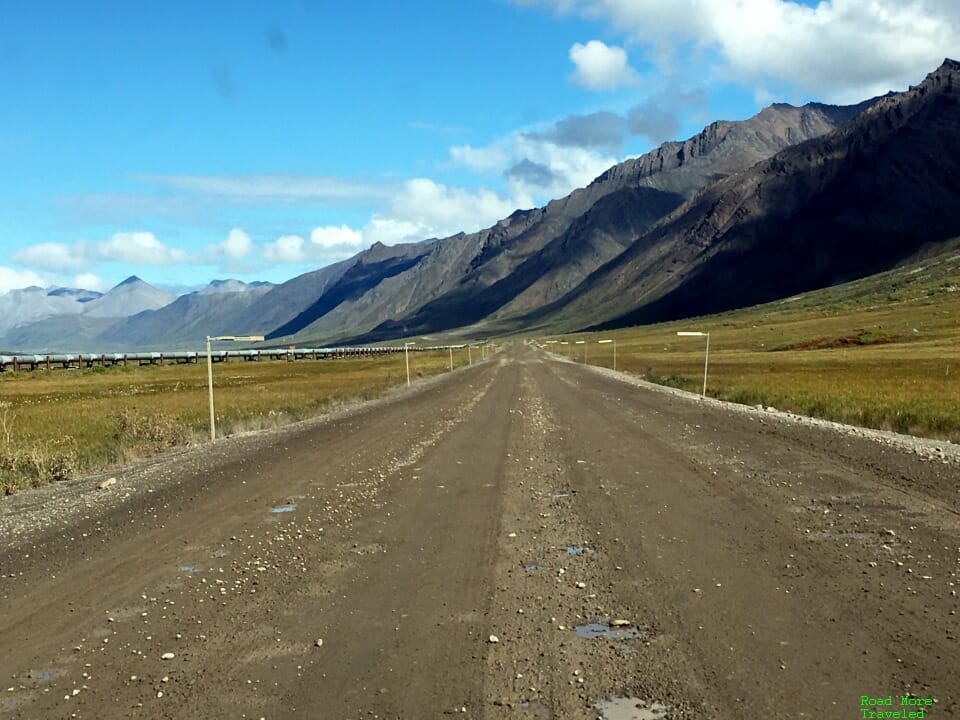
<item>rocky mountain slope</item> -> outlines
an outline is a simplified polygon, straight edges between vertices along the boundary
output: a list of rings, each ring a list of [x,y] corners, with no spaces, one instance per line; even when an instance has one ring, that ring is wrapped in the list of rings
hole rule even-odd
[[[589,185],[540,208],[518,211],[484,231],[390,247],[378,243],[354,257],[275,286],[219,281],[167,304],[141,308],[104,323],[92,320],[108,316],[119,303],[101,303],[85,322],[75,324],[46,312],[37,324],[27,322],[0,342],[18,348],[47,349],[57,342],[87,347],[150,347],[192,345],[208,334],[263,333],[274,341],[374,340],[461,327],[493,317],[500,319],[521,316],[563,296],[710,181],[743,169],[797,141],[826,133],[860,112],[863,106],[837,107],[813,104],[799,108],[777,104],[742,122],[715,122],[687,141],[667,143],[649,154],[616,165]]]
[[[33,287],[12,291],[0,297],[0,346],[24,350],[72,347],[81,346],[87,347],[96,335],[122,317],[150,309],[161,308],[177,297],[172,293],[155,287],[132,275],[105,293],[63,287],[48,289]]]
[[[772,105],[746,121],[713,123],[687,141],[667,143],[650,153],[616,165],[587,186],[540,208],[520,210],[483,231],[391,247],[377,244],[351,258],[276,286],[210,288],[101,326],[98,312],[87,312],[77,329],[98,346],[194,345],[207,334],[263,333],[274,343],[368,342],[447,331],[468,335],[503,333],[533,327],[570,330],[590,326],[611,326],[704,314],[764,301],[885,270],[960,233],[960,199],[955,178],[960,177],[960,64],[949,60],[915,88],[849,107]],[[92,308],[106,307],[108,295],[84,300]],[[9,346],[10,332],[0,343]]]
[[[553,306],[528,315],[523,321],[558,322],[562,325],[620,325],[679,318],[750,305],[868,275],[893,267],[922,249],[960,234],[960,64],[949,60],[916,87],[882,99],[844,127],[826,135],[789,148],[743,172],[709,185]]]
[[[131,276],[104,294],[64,288],[49,290],[30,288],[0,296],[0,307],[14,299],[17,303],[13,321],[0,338],[0,346],[21,351],[87,350],[110,349],[155,345],[163,347],[172,338],[178,324],[188,324],[198,315],[208,314],[214,318],[225,303],[207,299],[203,313],[188,314],[181,312],[185,305],[174,293],[155,287],[135,276]],[[200,296],[204,298],[239,297],[250,291],[252,301],[272,287],[269,283],[244,283],[234,280],[215,280],[197,292],[184,297]],[[141,322],[126,324],[130,317],[148,318],[164,310],[162,317],[173,324]],[[50,303],[48,298],[56,298],[56,303]],[[137,333],[130,336],[131,329]]]
[[[60,315],[74,315],[82,313],[85,304],[101,296],[101,293],[79,289],[62,287],[54,288],[42,288],[34,286],[13,290],[0,296],[0,335],[12,328]]]
[[[155,287],[135,276],[131,276],[101,296],[90,301],[84,306],[83,313],[91,317],[121,317],[162,307],[173,301],[176,297],[174,293]]]
[[[666,144],[650,154],[618,164],[588,186],[538,209],[519,211],[488,229],[396,249],[373,248],[354,261],[368,289],[359,295],[349,273],[298,322],[277,328],[271,338],[303,337],[368,341],[452,329],[484,320],[488,317],[515,318],[559,299],[606,262],[620,254],[638,237],[708,182],[747,168],[790,144],[834,130],[870,104],[849,107],[773,105],[746,121],[714,123],[688,141]],[[387,252],[405,259],[385,263],[380,256]]]

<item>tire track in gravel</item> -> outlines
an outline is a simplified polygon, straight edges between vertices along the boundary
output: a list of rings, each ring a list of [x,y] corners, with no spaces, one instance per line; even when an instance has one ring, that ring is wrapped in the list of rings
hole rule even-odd
[[[906,451],[813,428],[759,424],[755,418],[629,386],[567,363],[552,363],[538,375],[560,420],[560,433],[575,438],[587,461],[578,496],[584,515],[630,555],[628,591],[659,620],[663,632],[675,637],[685,660],[676,670],[683,683],[639,692],[718,705],[708,717],[742,717],[744,710],[766,717],[859,715],[859,695],[882,691],[932,697],[946,717],[957,710],[954,692],[958,561],[960,530],[952,515],[925,501],[926,497],[948,498],[958,480],[956,466],[921,459]],[[662,654],[642,674],[655,680]],[[699,696],[689,674],[701,679],[707,696]],[[901,490],[888,489],[902,473]],[[603,482],[588,479],[591,466]]]
[[[485,718],[597,718],[597,701],[651,686],[638,657],[661,651],[670,641],[659,635],[656,618],[619,590],[616,579],[623,574],[625,561],[614,544],[599,531],[595,519],[584,518],[579,498],[582,492],[582,453],[549,409],[542,387],[529,365],[524,369],[521,398],[515,410],[521,429],[511,437],[508,469],[504,484],[504,517],[497,566],[491,630],[500,641],[491,645],[487,658],[488,689]],[[589,626],[593,632],[611,632],[612,638],[588,639],[576,634]],[[688,676],[685,691],[697,682]]]
[[[0,679],[0,718],[416,718],[458,715],[467,718],[596,718],[602,701],[625,695],[659,703],[668,720],[858,716],[860,694],[910,694],[935,698],[931,720],[960,714],[955,690],[960,531],[955,513],[960,468],[934,454],[914,455],[906,448],[660,393],[516,345],[492,360],[325,420],[175,454],[118,473],[117,492],[97,494],[91,479],[0,505],[0,593]],[[620,636],[591,639],[573,632],[579,626]],[[27,521],[10,517],[24,507]]]
[[[213,698],[226,687],[231,702],[257,692],[264,683],[254,676],[236,677],[246,666],[243,658],[275,657],[277,645],[306,653],[313,639],[279,637],[271,620],[297,590],[312,582],[332,586],[360,560],[353,539],[355,522],[383,506],[376,498],[403,480],[404,473],[433,444],[465,419],[495,381],[494,363],[468,374],[469,380],[435,387],[405,403],[375,404],[338,423],[310,431],[293,430],[252,446],[229,462],[180,481],[142,489],[138,500],[94,523],[101,532],[84,535],[68,525],[65,535],[34,546],[34,555],[14,558],[27,572],[3,579],[5,611],[0,629],[3,674],[13,684],[0,707],[18,717],[210,717]],[[272,508],[295,503],[293,513],[271,513]],[[175,651],[176,659],[162,662],[161,653]]]

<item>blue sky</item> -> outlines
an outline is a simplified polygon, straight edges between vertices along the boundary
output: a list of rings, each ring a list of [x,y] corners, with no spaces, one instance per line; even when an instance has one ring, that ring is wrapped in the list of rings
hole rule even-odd
[[[918,82],[947,56],[960,56],[960,26],[954,0],[827,0],[818,3],[781,0],[479,0],[388,2],[59,2],[0,0],[0,292],[32,284],[78,286],[104,290],[133,273],[156,285],[186,287],[225,277],[278,282],[351,255],[377,241],[391,244],[477,230],[521,207],[539,205],[583,185],[615,162],[695,133],[713,119],[744,119],[772,101],[852,102]]]

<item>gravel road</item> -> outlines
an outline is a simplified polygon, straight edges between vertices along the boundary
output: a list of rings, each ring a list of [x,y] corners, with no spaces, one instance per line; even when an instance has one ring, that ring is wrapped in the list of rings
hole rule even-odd
[[[172,453],[103,475],[22,493],[0,503],[0,719],[11,718],[484,718],[646,719],[863,718],[862,697],[914,701],[934,720],[960,718],[958,589],[960,566],[960,467],[954,447],[802,421],[774,412],[741,409],[647,386],[633,379],[554,358],[518,343],[483,363],[314,421]]]

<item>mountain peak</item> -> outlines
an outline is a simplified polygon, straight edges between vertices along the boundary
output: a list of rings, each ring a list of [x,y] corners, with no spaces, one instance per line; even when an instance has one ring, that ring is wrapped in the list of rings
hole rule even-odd
[[[938,89],[945,82],[949,90],[952,87],[955,76],[960,72],[960,61],[954,60],[950,58],[945,58],[942,64],[935,70],[929,73],[921,83],[917,86],[912,86],[911,90],[921,90],[921,95],[924,90]]]
[[[257,291],[267,288],[272,287],[272,283],[261,281],[256,281],[248,283],[232,278],[214,279],[206,286],[195,292],[207,295],[225,293],[241,293],[251,291]]]
[[[175,299],[173,293],[159,289],[142,280],[137,275],[132,275],[103,295],[87,303],[84,311],[85,315],[93,317],[125,317],[146,310],[156,309],[167,304]]]

